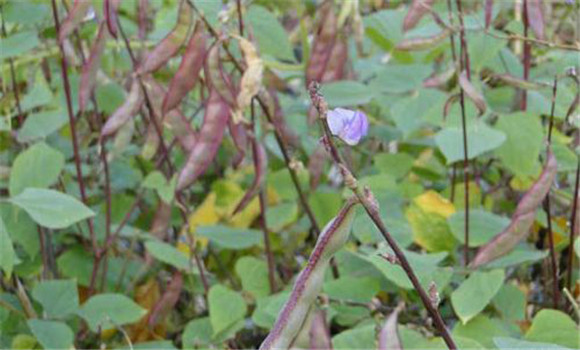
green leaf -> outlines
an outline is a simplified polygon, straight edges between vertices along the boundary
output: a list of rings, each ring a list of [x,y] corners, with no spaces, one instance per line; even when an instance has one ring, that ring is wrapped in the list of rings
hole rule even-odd
[[[382,153],[374,156],[373,160],[375,167],[381,171],[381,175],[386,174],[391,175],[397,179],[404,177],[411,169],[415,160],[415,158],[410,155],[406,153]]]
[[[497,234],[510,224],[510,220],[508,218],[496,215],[482,209],[471,209],[469,217],[469,243],[470,247],[478,247],[488,242]],[[451,215],[447,220],[453,234],[460,243],[464,244],[464,229],[465,211],[460,211]]]
[[[6,273],[7,277],[11,276],[17,257],[12,244],[12,241],[9,235],[3,220],[0,216],[0,268]]]
[[[154,240],[150,240],[145,243],[145,247],[147,251],[151,254],[158,260],[173,266],[179,269],[186,270],[190,270],[190,265],[189,260],[186,255],[174,247],[166,243],[159,241]]]
[[[495,296],[492,301],[497,311],[502,315],[505,320],[522,321],[525,319],[526,295],[519,288],[512,284],[504,284]]]
[[[511,335],[508,329],[506,329],[505,325],[497,319],[492,319],[481,314],[470,320],[466,325],[460,322],[457,322],[453,330],[452,335],[472,339],[483,345],[487,349],[493,349],[494,345],[493,338],[500,336],[507,336]]]
[[[374,97],[374,90],[368,86],[356,81],[343,80],[341,81],[326,83],[321,86],[321,91],[330,107],[343,107],[350,106],[352,107],[368,103]]]
[[[21,107],[23,111],[31,110],[34,108],[54,103],[54,97],[52,92],[41,71],[39,70],[36,76],[33,84],[31,89],[29,89],[28,93],[24,95],[21,101]],[[64,108],[59,109],[64,111]]]
[[[4,222],[4,224],[14,244],[20,245],[26,253],[30,259],[35,258],[39,252],[40,244],[39,245],[38,233],[35,222],[21,209],[9,203],[0,203],[0,215]]]
[[[148,312],[126,296],[121,294],[109,294],[105,293],[96,295],[92,297],[85,303],[82,306],[78,313],[82,318],[86,320],[91,330],[95,332],[99,330],[99,326],[103,329],[109,329],[126,324],[137,322]]]
[[[540,152],[543,147],[543,131],[539,116],[529,113],[520,112],[508,115],[502,115],[499,117],[495,127],[506,134],[506,140],[500,147],[495,150],[495,154],[499,157],[505,167],[516,174],[525,175],[535,175],[539,169],[538,157]]]
[[[155,190],[163,201],[170,204],[174,197],[176,184],[177,184],[177,176],[173,176],[173,178],[168,182],[165,177],[161,172],[157,171],[153,171],[144,179],[142,185],[143,187]]]
[[[370,302],[373,297],[380,291],[380,285],[379,280],[369,276],[363,277],[341,276],[340,278],[332,280],[326,281],[323,286],[323,290],[330,298],[354,301],[365,303]]]
[[[9,186],[10,194],[13,197],[18,195],[25,189],[30,187],[37,188],[47,188],[56,182],[60,173],[64,167],[65,159],[62,153],[50,147],[44,143],[38,143],[19,154],[16,158],[12,167]]]
[[[253,29],[253,33],[258,43],[259,51],[263,54],[270,55],[283,60],[295,61],[293,50],[288,38],[288,35],[285,30],[274,15],[264,7],[257,5],[251,6],[245,18],[251,25]]]
[[[421,254],[411,251],[403,250],[404,254],[416,273],[421,284],[426,287],[434,280],[438,286],[443,283],[437,281],[438,277],[445,280],[448,273],[442,274],[437,273],[443,270],[437,266],[442,261],[447,257],[448,253],[443,252],[428,254]],[[372,253],[368,256],[361,256],[366,260],[370,262],[390,281],[400,288],[409,289],[413,289],[413,285],[400,265],[387,263],[380,255],[385,254],[394,255],[391,249],[381,249]]]
[[[268,274],[268,267],[266,261],[249,256],[238,259],[235,266],[235,270],[241,281],[243,290],[250,292],[255,298],[265,297],[271,293],[270,288]]]
[[[208,295],[209,313],[210,322],[213,330],[213,335],[215,336],[231,327],[239,321],[244,319],[247,309],[244,299],[239,293],[235,292],[220,284],[213,286],[210,290]]]
[[[182,335],[183,348],[186,349],[205,348],[211,343],[213,332],[209,317],[200,318],[194,319],[187,323],[187,324]]]
[[[552,343],[574,349],[578,348],[580,345],[580,338],[576,323],[566,314],[557,310],[547,309],[543,309],[536,314],[532,322],[531,326],[528,330],[525,336],[525,340],[539,342]]]
[[[256,308],[252,315],[252,321],[260,327],[267,329],[271,329],[276,321],[278,314],[288,299],[291,292],[280,292],[280,293],[257,299]]]
[[[431,74],[432,70],[431,66],[425,65],[413,64],[409,65],[389,64],[377,73],[375,78],[370,82],[370,91],[380,91],[386,93],[404,93],[421,87],[423,80]]]
[[[2,47],[2,50],[0,50],[0,59],[5,60],[8,58],[13,57],[24,54],[36,47],[40,44],[36,31],[26,31],[13,34],[6,38],[0,38],[0,47]]]
[[[471,274],[468,279],[463,282],[458,289],[451,294],[451,302],[456,313],[464,325],[483,310],[500,289],[503,283],[505,275],[504,270],[494,270],[487,272],[482,272],[476,271]]]
[[[468,141],[468,159],[472,159],[484,153],[497,148],[505,141],[506,137],[504,133],[491,128],[482,122],[468,124],[466,132]],[[463,135],[461,127],[450,126],[443,129],[435,136],[435,141],[437,145],[445,155],[448,165],[464,158],[463,149]]]
[[[81,202],[70,196],[54,190],[28,188],[17,196],[10,199],[12,203],[23,209],[40,225],[53,229],[58,229],[65,228],[75,223],[95,215],[95,213]]]
[[[251,229],[243,229],[233,228],[221,225],[216,225],[214,226],[199,226],[196,230],[196,234],[207,238],[214,243],[223,248],[237,250],[244,249],[259,244],[262,238],[262,234],[260,231]]]
[[[513,350],[517,349],[528,350],[546,350],[550,349],[557,350],[572,350],[558,345],[540,342],[532,342],[519,339],[512,338],[506,337],[496,337],[492,339],[499,350]]]
[[[266,219],[267,225],[270,230],[274,232],[278,232],[295,221],[298,216],[298,205],[295,203],[290,203],[281,203],[271,207],[268,207],[266,214]]]
[[[334,346],[334,349],[372,349],[376,348],[375,339],[376,339],[375,332],[375,327],[374,322],[373,324],[369,324],[355,328],[346,330],[336,335],[332,338],[332,342]]]
[[[32,297],[42,305],[44,311],[48,317],[55,318],[62,318],[76,312],[79,306],[79,300],[76,280],[45,280],[36,285],[32,291]]]
[[[73,349],[74,335],[71,329],[64,323],[56,321],[52,321],[35,319],[29,319],[27,323],[33,334],[41,345],[46,349]]]
[[[308,199],[308,204],[309,204],[318,223],[322,226],[334,218],[337,212],[340,210],[343,200],[340,194],[336,192],[326,192],[316,191],[318,192],[311,193]]]
[[[24,123],[18,132],[17,138],[18,142],[23,143],[29,142],[44,138],[52,134],[69,122],[64,111],[57,109],[55,110],[43,111],[31,114],[25,119]]]

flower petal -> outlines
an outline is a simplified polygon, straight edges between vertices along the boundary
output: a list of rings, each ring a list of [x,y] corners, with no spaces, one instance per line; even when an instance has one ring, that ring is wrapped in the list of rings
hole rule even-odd
[[[327,119],[328,125],[332,134],[338,136],[342,131],[348,123],[349,119],[351,119],[356,112],[341,108],[336,108],[336,109],[328,111],[327,115]]]

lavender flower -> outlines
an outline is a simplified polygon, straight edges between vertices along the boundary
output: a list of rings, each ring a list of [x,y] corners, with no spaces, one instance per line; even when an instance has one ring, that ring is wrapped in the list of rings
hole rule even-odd
[[[328,111],[327,118],[329,128],[333,135],[337,136],[350,146],[358,144],[361,138],[367,135],[368,129],[368,120],[365,114],[360,111],[356,111],[340,108],[336,108],[336,109]]]

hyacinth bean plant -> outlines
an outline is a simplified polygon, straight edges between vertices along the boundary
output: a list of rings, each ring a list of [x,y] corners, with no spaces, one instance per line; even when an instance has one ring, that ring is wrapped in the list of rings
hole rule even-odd
[[[580,1],[576,0],[122,0],[0,0],[1,39],[0,142],[0,348],[21,349],[550,349],[580,349],[579,211],[580,141]]]

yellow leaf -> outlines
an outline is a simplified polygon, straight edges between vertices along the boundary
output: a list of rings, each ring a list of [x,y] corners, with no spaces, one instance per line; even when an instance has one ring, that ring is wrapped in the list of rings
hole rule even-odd
[[[414,241],[422,247],[431,252],[446,251],[451,251],[457,242],[451,232],[445,217],[435,212],[429,212],[422,209],[416,204],[412,204],[406,212],[406,216],[411,226]]]
[[[432,213],[437,214],[441,216],[446,219],[450,216],[456,211],[454,205],[450,201],[443,197],[438,193],[432,190],[430,190],[415,198],[414,202],[419,208],[428,213]]]
[[[211,225],[216,224],[219,220],[219,216],[216,210],[216,195],[213,191],[206,196],[206,197],[202,203],[198,207],[189,217],[189,224],[190,232],[194,232],[196,227],[199,225]]]

